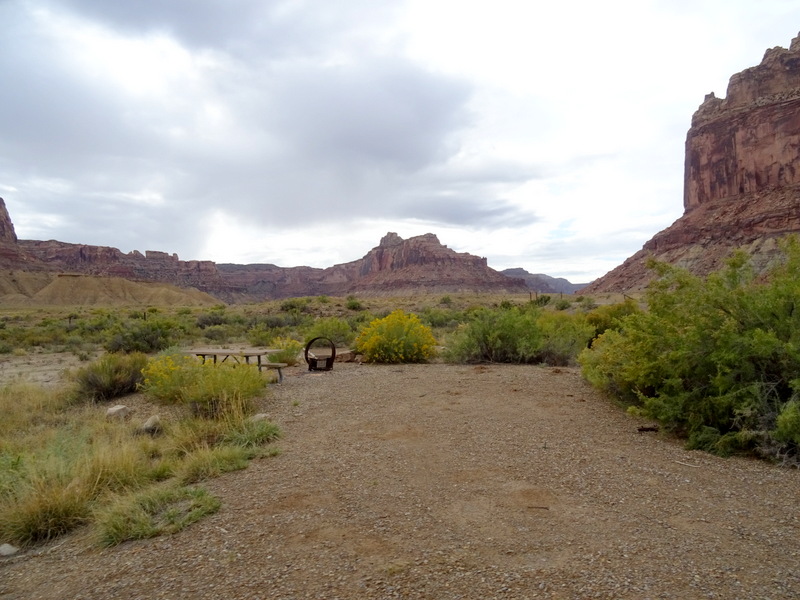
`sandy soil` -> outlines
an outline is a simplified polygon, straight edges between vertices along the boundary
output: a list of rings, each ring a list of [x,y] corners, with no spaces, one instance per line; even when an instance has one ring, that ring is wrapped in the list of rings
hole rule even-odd
[[[428,598],[432,599],[541,598],[800,598],[800,472],[746,459],[723,459],[687,450],[663,434],[637,432],[641,424],[592,390],[575,370],[516,366],[465,366],[443,365],[374,366],[338,363],[328,374],[289,369],[283,385],[273,387],[263,407],[284,429],[280,456],[258,460],[247,469],[204,484],[224,502],[221,511],[173,537],[130,543],[105,551],[90,546],[84,533],[0,562],[1,599],[210,598]]]

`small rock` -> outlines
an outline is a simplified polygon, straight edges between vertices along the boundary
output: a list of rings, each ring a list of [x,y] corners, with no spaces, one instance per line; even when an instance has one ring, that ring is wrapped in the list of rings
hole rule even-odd
[[[124,405],[116,405],[107,409],[106,415],[107,419],[112,420],[114,419],[119,420],[124,420],[129,416],[131,411],[130,408]]]
[[[5,543],[0,546],[0,555],[5,557],[9,556],[13,556],[19,552],[19,548],[16,547],[10,544]]]
[[[145,433],[151,435],[156,435],[162,432],[162,427],[159,415],[152,415],[148,420],[143,423],[139,429],[140,433]]]

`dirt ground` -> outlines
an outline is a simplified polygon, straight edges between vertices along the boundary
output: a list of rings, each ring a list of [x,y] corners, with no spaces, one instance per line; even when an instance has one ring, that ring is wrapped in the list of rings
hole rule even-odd
[[[0,599],[212,598],[243,599],[345,598],[470,599],[505,598],[665,598],[784,599],[800,597],[800,472],[749,459],[723,459],[683,449],[682,444],[661,433],[639,433],[638,427],[647,423],[633,418],[590,388],[576,370],[502,365],[478,366],[432,365],[376,366],[338,363],[330,373],[310,373],[299,367],[288,369],[284,384],[272,386],[261,407],[284,429],[280,456],[255,461],[248,469],[203,484],[224,503],[220,511],[176,535],[101,550],[91,545],[85,531],[0,562]],[[32,378],[53,384],[69,359],[47,368],[45,359],[30,357]],[[12,357],[0,364],[0,379],[24,376],[23,357]]]

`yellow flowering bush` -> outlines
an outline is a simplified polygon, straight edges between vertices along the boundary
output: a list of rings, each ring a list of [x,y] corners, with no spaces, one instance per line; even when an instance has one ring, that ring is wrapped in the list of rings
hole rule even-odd
[[[142,390],[152,397],[165,403],[176,403],[183,400],[184,390],[199,374],[203,366],[196,357],[183,354],[163,353],[150,359],[142,371],[143,379],[141,386]]]
[[[436,341],[430,328],[423,324],[416,315],[408,314],[401,310],[395,310],[386,317],[374,320],[363,329],[355,340],[354,347],[357,352],[362,354],[367,362],[386,363],[412,363],[425,362],[435,355]]]

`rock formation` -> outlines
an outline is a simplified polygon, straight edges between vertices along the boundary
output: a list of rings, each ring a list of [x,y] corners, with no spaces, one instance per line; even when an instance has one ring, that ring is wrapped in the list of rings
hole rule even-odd
[[[441,244],[434,234],[425,234],[404,240],[395,233],[390,232],[361,259],[323,269],[304,267],[282,268],[271,265],[241,265],[219,264],[218,268],[221,276],[229,285],[229,293],[220,295],[230,300],[313,295],[344,295],[354,293],[362,295],[405,295],[424,292],[437,293],[466,292],[506,292],[523,293],[528,290],[522,280],[507,277],[488,267],[486,259],[466,253],[458,253]]]
[[[760,65],[731,76],[724,100],[709,94],[694,115],[687,135],[684,180],[684,215],[672,225],[652,238],[641,250],[618,267],[586,288],[584,292],[629,291],[644,288],[652,276],[644,264],[649,257],[679,265],[701,275],[720,268],[733,249],[742,248],[751,253],[756,270],[761,270],[774,260],[778,247],[777,240],[788,233],[800,232],[800,35],[792,41],[789,49],[778,47],[767,50]]]
[[[323,269],[304,267],[284,268],[269,264],[216,264],[211,261],[181,261],[177,255],[154,251],[124,253],[115,248],[51,241],[18,240],[4,203],[0,198],[0,269],[81,274],[149,282],[159,282],[197,289],[229,302],[248,301],[311,295],[345,295],[353,293],[364,295],[405,295],[424,292],[439,293],[466,292],[507,292],[524,293],[528,290],[522,280],[507,277],[488,267],[486,259],[465,253],[458,253],[441,244],[435,235],[427,234],[404,240],[395,233],[389,233],[361,259]]]

